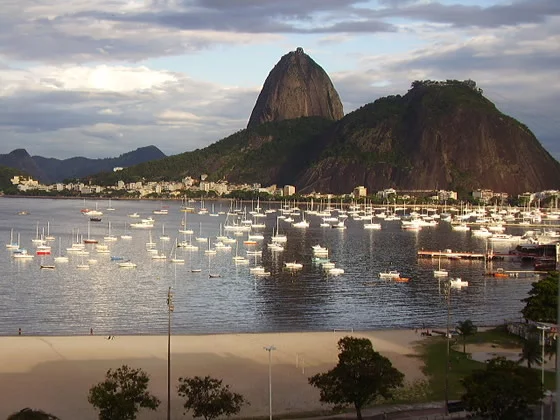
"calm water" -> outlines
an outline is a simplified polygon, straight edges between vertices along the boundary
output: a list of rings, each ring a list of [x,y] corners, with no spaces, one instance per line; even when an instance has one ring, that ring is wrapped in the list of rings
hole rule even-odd
[[[179,265],[152,259],[145,246],[149,239],[149,230],[128,229],[134,238],[110,243],[111,254],[97,254],[89,244],[90,257],[70,256],[70,263],[58,263],[55,270],[40,270],[40,263],[52,264],[52,258],[58,255],[61,242],[63,255],[78,232],[87,236],[89,218],[79,213],[84,204],[83,200],[57,200],[0,198],[0,335],[12,335],[21,327],[25,334],[63,335],[88,334],[91,327],[97,334],[154,334],[167,332],[167,290],[171,286],[174,292],[173,328],[175,333],[212,333],[357,329],[412,328],[427,325],[445,325],[446,305],[433,271],[439,261],[416,259],[418,249],[451,249],[459,251],[484,251],[485,240],[472,237],[470,232],[453,232],[447,223],[417,232],[402,231],[399,222],[381,222],[384,228],[379,231],[364,230],[361,222],[348,219],[346,231],[319,227],[319,217],[309,215],[310,229],[296,229],[281,221],[280,229],[289,236],[285,251],[273,254],[263,245],[263,256],[256,261],[273,274],[267,278],[256,278],[249,273],[249,266],[255,266],[255,256],[247,266],[235,266],[231,260],[236,251],[218,251],[216,256],[205,256],[205,244],[199,244],[199,251],[191,252],[179,249],[177,254],[185,257],[185,264]],[[469,287],[451,291],[452,322],[469,318],[479,325],[497,324],[507,318],[517,318],[533,278],[496,279],[483,276],[483,262],[460,260],[440,263],[452,274],[469,281]],[[101,200],[96,203],[104,213],[102,222],[90,224],[90,235],[102,241],[111,221],[111,233],[120,237],[128,223],[138,221],[126,216],[135,211],[145,218],[160,206],[159,202],[131,201],[112,201],[115,211],[107,212],[108,202]],[[14,259],[4,245],[10,240],[10,230],[19,233],[21,246],[34,251],[31,241],[36,235],[36,229],[48,229],[57,240],[51,242],[53,255],[26,261]],[[169,205],[169,215],[154,215],[156,222],[152,232],[153,241],[169,256],[185,213],[179,212],[179,203],[164,203]],[[226,216],[188,214],[188,227],[214,241]],[[320,266],[313,264],[311,245],[320,244],[329,248],[331,260],[346,271],[341,277],[325,276]],[[378,273],[390,267],[413,279],[408,284],[378,280]],[[137,269],[121,269],[110,255],[123,256],[138,264]],[[297,261],[305,264],[300,273],[293,274],[283,271],[283,262]],[[276,223],[276,214],[266,217],[265,243],[269,241]],[[76,269],[82,258],[98,260],[89,270]],[[239,237],[239,254],[244,254],[246,234]],[[518,269],[521,264],[502,262],[495,266]],[[158,241],[163,231],[172,238],[168,243]],[[217,203],[214,211],[227,211],[229,205]],[[17,216],[19,210],[30,211],[28,216]],[[209,278],[209,273],[219,273],[221,278]],[[87,206],[94,209],[96,201],[87,201]],[[193,268],[203,269],[200,273],[192,273]]]

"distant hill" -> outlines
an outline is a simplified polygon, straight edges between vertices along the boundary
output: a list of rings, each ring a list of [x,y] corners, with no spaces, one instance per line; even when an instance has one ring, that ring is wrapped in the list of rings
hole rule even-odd
[[[121,155],[115,158],[95,159],[91,159],[83,157],[76,157],[62,160],[53,158],[46,158],[39,156],[30,156],[26,150],[22,149],[15,150],[8,154],[0,155],[0,165],[6,166],[24,171],[42,183],[49,184],[62,181],[66,179],[72,179],[81,178],[104,171],[111,171],[115,167],[124,167],[133,166],[145,162],[164,158],[167,156],[154,146],[146,146]]]
[[[473,81],[417,81],[405,96],[398,95],[381,98],[350,113],[339,121],[316,117],[299,118],[261,124],[236,133],[205,148],[138,165],[115,174],[108,173],[94,177],[95,182],[113,184],[119,179],[130,181],[146,178],[153,180],[178,180],[186,176],[198,177],[203,173],[209,175],[209,180],[225,179],[233,183],[294,184],[300,192],[349,193],[356,185],[364,185],[371,191],[392,187],[399,189],[448,189],[468,192],[479,187],[512,194],[560,188],[560,165],[542,146],[526,126],[501,112],[482,93]]]

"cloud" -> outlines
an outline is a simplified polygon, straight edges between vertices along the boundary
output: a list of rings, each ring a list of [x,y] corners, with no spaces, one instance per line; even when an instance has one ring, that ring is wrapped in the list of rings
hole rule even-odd
[[[81,154],[86,149],[88,157],[110,157],[135,149],[141,145],[155,144],[166,154],[176,154],[203,147],[245,127],[258,93],[257,89],[243,89],[194,80],[181,73],[152,70],[142,67],[100,65],[91,67],[69,66],[58,68],[51,66],[39,66],[24,70],[4,70],[10,76],[11,88],[0,95],[0,133],[6,153],[16,148],[31,148],[28,153],[50,157],[70,157]],[[4,73],[0,69],[0,79],[4,79]]]
[[[556,158],[560,158],[560,120],[556,111],[560,98],[560,81],[557,70],[560,66],[560,18],[553,18],[544,26],[525,25],[515,28],[503,28],[499,30],[475,31],[476,35],[461,43],[452,38],[447,43],[443,41],[401,54],[387,54],[362,57],[360,68],[350,72],[341,72],[333,75],[334,83],[344,101],[345,110],[354,109],[364,103],[373,102],[377,97],[391,94],[405,94],[413,80],[424,79],[440,80],[451,79],[474,79],[484,91],[485,95],[496,104],[501,111],[514,117],[528,125],[543,144]]]
[[[527,23],[544,23],[549,17],[560,15],[560,3],[556,0],[525,0],[515,1],[509,4],[501,4],[486,6],[459,4],[444,4],[437,2],[423,2],[406,5],[410,2],[390,1],[383,2],[392,6],[382,9],[374,10],[370,9],[368,15],[373,18],[379,19],[390,18],[402,18],[430,22],[445,23],[457,27],[481,27],[494,28],[502,26],[509,26]]]

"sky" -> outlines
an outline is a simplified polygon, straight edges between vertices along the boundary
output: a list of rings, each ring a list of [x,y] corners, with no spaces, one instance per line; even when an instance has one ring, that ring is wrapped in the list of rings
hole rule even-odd
[[[76,156],[92,158],[113,157],[152,144],[168,156],[202,148],[246,127],[251,112],[266,76],[283,55],[301,46],[330,76],[347,113],[384,95],[405,94],[414,80],[473,79],[501,111],[525,123],[554,157],[560,160],[560,0],[153,0],[0,0],[0,155],[22,147],[33,155],[63,159]]]

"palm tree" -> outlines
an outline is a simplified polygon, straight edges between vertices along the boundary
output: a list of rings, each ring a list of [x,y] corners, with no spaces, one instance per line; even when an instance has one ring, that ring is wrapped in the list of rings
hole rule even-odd
[[[524,341],[521,354],[520,355],[519,363],[526,361],[527,363],[527,367],[530,368],[532,364],[540,365],[543,361],[541,356],[542,350],[539,341],[534,338],[530,338],[525,340]]]
[[[467,320],[457,323],[456,329],[461,336],[462,336],[463,342],[463,353],[466,353],[466,338],[477,333],[477,326],[473,324],[472,320],[467,319]]]

